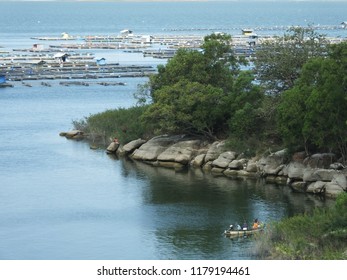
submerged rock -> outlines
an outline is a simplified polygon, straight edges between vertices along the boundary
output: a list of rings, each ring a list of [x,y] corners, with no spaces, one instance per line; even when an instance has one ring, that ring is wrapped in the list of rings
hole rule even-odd
[[[70,131],[66,132],[62,132],[58,135],[68,138],[66,139],[73,139],[77,140],[85,138],[84,137],[84,132],[79,130],[72,130]]]

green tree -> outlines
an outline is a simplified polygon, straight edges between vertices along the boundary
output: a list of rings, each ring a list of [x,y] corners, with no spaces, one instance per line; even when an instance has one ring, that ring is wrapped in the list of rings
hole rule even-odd
[[[253,84],[254,77],[250,71],[241,71],[235,80],[234,85],[234,90],[229,96],[230,101],[229,102],[229,110],[230,114],[229,121],[229,126],[230,134],[235,136],[240,139],[244,139],[256,134],[260,135],[259,134],[263,128],[262,125],[263,120],[260,115],[259,110],[264,96],[261,91],[259,87]]]
[[[205,37],[201,51],[195,50],[179,50],[175,56],[164,66],[158,67],[158,73],[150,78],[151,98],[153,102],[146,111],[143,118],[146,122],[155,123],[158,127],[157,132],[196,134],[204,135],[213,138],[220,136],[226,136],[229,127],[233,123],[229,121],[237,110],[243,110],[243,116],[234,119],[240,128],[242,118],[246,117],[249,121],[254,121],[252,113],[259,104],[260,95],[258,86],[254,85],[252,73],[248,71],[240,71],[240,62],[233,54],[230,35],[213,34]],[[239,128],[238,132],[246,132]],[[242,116],[241,111],[237,115]]]
[[[347,103],[346,99],[347,85],[347,60],[345,55],[347,52],[347,43],[332,46],[329,50],[328,57],[312,59],[304,65],[302,72],[295,86],[290,90],[284,93],[281,98],[281,102],[278,109],[278,122],[280,130],[286,142],[292,145],[300,145],[304,144],[307,149],[312,146],[322,150],[339,151],[345,161],[347,156],[347,127],[346,123],[347,115]]]
[[[261,47],[256,53],[256,58],[254,61],[256,76],[260,83],[266,90],[268,94],[277,95],[294,86],[294,82],[299,76],[303,65],[311,58],[326,54],[326,48],[327,42],[324,36],[317,33],[310,27],[305,28],[301,27],[292,27],[286,32],[284,36],[269,40],[261,45]]]
[[[168,85],[173,85],[178,82],[182,79],[186,79],[193,82],[206,83],[209,78],[206,68],[206,60],[203,54],[197,50],[179,49],[176,53],[174,57],[168,61],[167,65],[158,65],[158,74],[150,76],[150,87],[152,93],[161,88]],[[154,97],[153,99],[154,103],[156,101]]]
[[[205,85],[197,82],[191,82],[183,79],[172,86],[164,86],[156,91],[154,94],[155,103],[150,106],[143,116],[146,123],[156,123],[158,128],[157,133],[183,133],[204,135],[210,138],[214,138],[217,132],[223,128],[222,124],[225,124],[224,115],[226,104],[222,97],[222,90],[209,85]]]
[[[150,77],[150,86],[153,92],[163,86],[169,85],[173,85],[182,79],[188,80],[192,82],[198,82],[202,84],[209,84],[216,87],[219,87],[226,91],[230,91],[232,89],[233,81],[233,75],[239,71],[239,62],[233,54],[231,46],[231,36],[222,34],[212,34],[205,37],[201,50],[179,49],[173,58],[169,60],[167,64],[158,66],[158,74],[154,75]]]
[[[305,103],[310,91],[302,89],[295,88],[287,91],[283,93],[281,97],[281,101],[277,108],[277,127],[283,139],[285,144],[291,150],[296,150],[303,146],[308,154],[309,150],[308,146],[309,144],[308,140],[303,133],[304,124],[304,120],[306,112],[306,105]]]

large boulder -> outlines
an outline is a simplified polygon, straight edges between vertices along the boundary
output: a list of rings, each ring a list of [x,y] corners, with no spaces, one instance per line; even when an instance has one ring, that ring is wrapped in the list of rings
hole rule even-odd
[[[117,142],[111,142],[111,144],[107,147],[106,151],[108,154],[115,153],[119,147],[119,143]]]
[[[213,161],[214,160],[218,158],[220,154],[224,152],[225,148],[225,141],[217,141],[213,143],[212,143],[207,152],[205,158],[205,162]]]
[[[338,173],[334,175],[331,181],[331,182],[336,184],[340,186],[344,191],[347,191],[347,180],[345,175],[340,173]]]
[[[331,164],[330,163],[329,169],[340,170],[346,169],[345,168],[345,167],[342,163],[336,162]]]
[[[319,168],[328,169],[332,163],[334,163],[336,160],[336,155],[332,153],[320,153],[318,154],[313,154],[312,156],[305,158],[304,163],[306,165],[309,167],[314,168]]]
[[[309,182],[320,181],[320,177],[318,176],[317,175],[315,172],[317,169],[313,169],[309,167],[303,170],[303,181]]]
[[[239,159],[237,160],[233,160],[229,163],[228,167],[231,169],[240,170],[244,169],[244,166],[246,166],[247,160],[245,159]]]
[[[246,167],[246,171],[249,172],[253,173],[258,172],[258,166],[256,162],[250,161],[249,161]]]
[[[259,161],[258,165],[262,172],[266,175],[276,175],[283,169],[284,165],[284,164],[287,160],[287,151],[288,150],[284,149],[271,154],[267,156],[263,156]]]
[[[344,189],[339,185],[333,182],[327,182],[325,186],[325,195],[331,197],[335,198],[336,197],[341,193],[344,192]]]
[[[151,161],[155,161],[159,155],[163,152],[170,146],[182,139],[182,136],[169,136],[163,135],[165,136],[158,136],[151,139],[134,151],[131,157],[136,160]]]
[[[189,140],[185,141],[180,141],[174,144],[169,147],[159,155],[158,154],[157,160],[159,161],[174,162],[182,163],[180,164],[186,165],[195,157],[201,147],[202,142],[199,140]]]
[[[208,172],[210,172],[212,168],[212,162],[210,161],[206,162],[202,167],[203,171]]]
[[[322,194],[325,192],[325,188],[326,182],[318,181],[317,181],[309,184],[306,190],[307,193]]]
[[[283,174],[288,176],[288,178],[295,180],[303,180],[303,176],[305,168],[306,168],[304,164],[299,162],[290,162],[286,167]]]
[[[142,139],[138,138],[140,139],[134,140],[124,145],[123,148],[124,152],[129,153],[133,152],[134,150],[138,148],[145,143],[146,143],[146,140]]]
[[[340,180],[343,180],[342,178],[344,178],[344,181],[346,180],[345,175],[341,173],[338,171],[331,169],[318,169],[306,168],[303,173],[303,180],[309,182],[319,181],[323,181],[327,182],[331,181],[335,178],[340,178]]]
[[[191,162],[191,166],[196,167],[202,167],[203,163],[204,165],[205,154],[199,154],[201,155],[197,155]]]
[[[218,158],[213,161],[212,164],[213,166],[221,168],[227,168],[231,161],[233,161],[237,156],[238,155],[234,152],[229,151],[222,153],[218,156]]]

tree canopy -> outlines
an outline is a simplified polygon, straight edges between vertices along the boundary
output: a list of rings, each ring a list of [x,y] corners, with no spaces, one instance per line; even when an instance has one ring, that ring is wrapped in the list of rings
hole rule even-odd
[[[299,77],[302,67],[310,58],[322,56],[326,54],[326,48],[327,42],[324,36],[317,33],[310,27],[292,27],[281,37],[273,38],[263,43],[260,48],[256,53],[256,58],[254,61],[256,76],[260,83],[266,90],[268,94],[277,95],[293,87],[296,79]]]
[[[290,145],[300,145],[305,146],[307,151],[311,147],[315,147],[319,149],[328,149],[331,151],[339,151],[345,160],[347,155],[346,143],[347,139],[347,103],[346,99],[347,85],[347,61],[346,57],[347,49],[347,43],[331,46],[327,58],[315,58],[308,61],[304,66],[295,86],[283,94],[278,110],[278,124],[284,140]]]
[[[229,126],[233,124],[233,119],[241,124],[241,119],[252,118],[249,122],[253,121],[252,113],[260,103],[261,95],[258,86],[254,85],[251,73],[240,71],[240,64],[244,62],[236,58],[230,45],[231,39],[229,35],[213,34],[205,37],[203,46],[201,50],[194,50],[180,49],[172,59],[164,66],[158,66],[158,73],[150,78],[150,86],[152,103],[146,111],[143,117],[146,122],[155,122],[158,127],[158,132],[198,134],[213,138],[227,133]],[[238,111],[239,118],[233,118]],[[247,110],[240,112],[245,106],[247,106]],[[244,115],[245,111],[251,115]]]

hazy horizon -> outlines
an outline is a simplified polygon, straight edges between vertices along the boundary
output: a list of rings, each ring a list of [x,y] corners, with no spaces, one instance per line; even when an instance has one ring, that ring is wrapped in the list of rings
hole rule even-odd
[[[0,0],[0,2],[347,2],[347,0]]]

